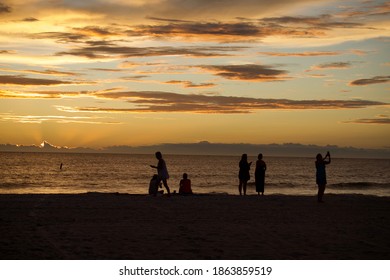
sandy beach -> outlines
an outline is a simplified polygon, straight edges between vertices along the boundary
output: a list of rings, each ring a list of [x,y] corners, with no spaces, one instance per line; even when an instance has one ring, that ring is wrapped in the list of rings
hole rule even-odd
[[[291,196],[273,195],[261,197],[256,196],[212,195],[153,197],[141,195],[88,193],[73,195],[0,195],[0,259],[75,259],[79,260],[110,259],[285,259],[390,259],[390,198],[358,195],[325,195],[326,202],[321,204],[316,202],[316,198],[308,196]]]

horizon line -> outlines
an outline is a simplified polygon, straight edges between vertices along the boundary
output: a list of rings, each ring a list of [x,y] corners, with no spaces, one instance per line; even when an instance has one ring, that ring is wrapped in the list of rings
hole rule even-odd
[[[207,141],[203,141],[188,143],[165,143],[141,146],[119,145],[108,146],[99,148],[85,147],[78,147],[56,146],[51,144],[47,141],[43,141],[40,145],[34,145],[0,144],[0,152],[12,152],[55,153],[78,153],[101,154],[133,154],[144,155],[154,153],[160,149],[165,155],[189,155],[232,156],[241,155],[244,153],[257,155],[261,153],[271,157],[312,157],[319,153],[324,153],[329,149],[335,158],[361,158],[384,159],[390,159],[390,148],[386,147],[380,148],[363,148],[348,146],[348,147],[329,144],[325,145],[294,143],[279,143],[262,144],[240,143],[214,143]]]

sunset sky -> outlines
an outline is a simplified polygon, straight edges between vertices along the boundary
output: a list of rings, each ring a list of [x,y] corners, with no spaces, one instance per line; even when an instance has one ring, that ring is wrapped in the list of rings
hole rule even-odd
[[[0,0],[0,143],[29,145],[38,144],[45,140],[55,145],[72,147],[79,146],[96,148],[115,145],[150,145],[162,143],[192,143],[202,141],[218,143],[250,143],[254,144],[287,143],[350,146],[366,148],[390,148],[390,1],[256,0],[129,0]]]

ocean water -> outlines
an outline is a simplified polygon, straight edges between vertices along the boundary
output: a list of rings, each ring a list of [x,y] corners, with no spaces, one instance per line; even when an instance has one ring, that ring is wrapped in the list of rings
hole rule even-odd
[[[38,193],[59,193],[114,192],[134,194],[147,194],[150,179],[156,171],[149,166],[158,164],[153,154],[149,155],[91,154],[23,153],[0,153],[0,193],[5,194]],[[241,156],[198,156],[164,155],[170,175],[168,182],[172,191],[177,190],[183,172],[187,172],[192,182],[192,188],[195,193],[211,193],[238,194],[238,164]],[[352,159],[332,158],[332,163],[327,166],[327,174],[328,182],[326,193],[347,194],[361,194],[383,196],[390,196],[390,159]],[[296,158],[268,157],[263,157],[267,165],[265,194],[306,195],[315,195],[317,190],[315,182],[315,158]],[[255,156],[247,159],[253,162],[247,194],[256,194],[254,183]]]

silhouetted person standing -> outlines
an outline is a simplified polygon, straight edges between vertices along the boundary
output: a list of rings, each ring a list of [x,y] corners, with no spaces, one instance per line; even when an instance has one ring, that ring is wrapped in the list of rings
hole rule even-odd
[[[169,179],[169,174],[166,165],[165,161],[162,157],[162,156],[161,152],[156,152],[155,155],[158,160],[158,162],[157,166],[149,165],[153,168],[156,168],[158,173],[158,181],[157,185],[159,185],[162,180],[163,184],[167,191],[168,195],[170,195],[170,191],[169,187],[167,183],[167,179]]]
[[[324,159],[321,154],[317,154],[316,159],[315,165],[316,167],[316,182],[318,186],[318,202],[323,202],[323,196],[325,191],[326,183],[327,185],[326,175],[326,171],[325,169],[326,165],[331,163],[331,159],[330,154],[328,151]]]
[[[251,163],[253,162],[248,163],[247,158],[247,154],[243,154],[239,163],[239,188],[238,186],[240,195],[242,195],[242,190],[244,195],[246,195],[247,182],[249,181],[250,177],[250,172],[249,174]]]
[[[258,156],[258,160],[256,161],[255,178],[256,191],[260,196],[260,191],[264,196],[265,175],[265,172],[267,168],[266,165],[266,164],[263,160],[263,155],[260,153]]]

